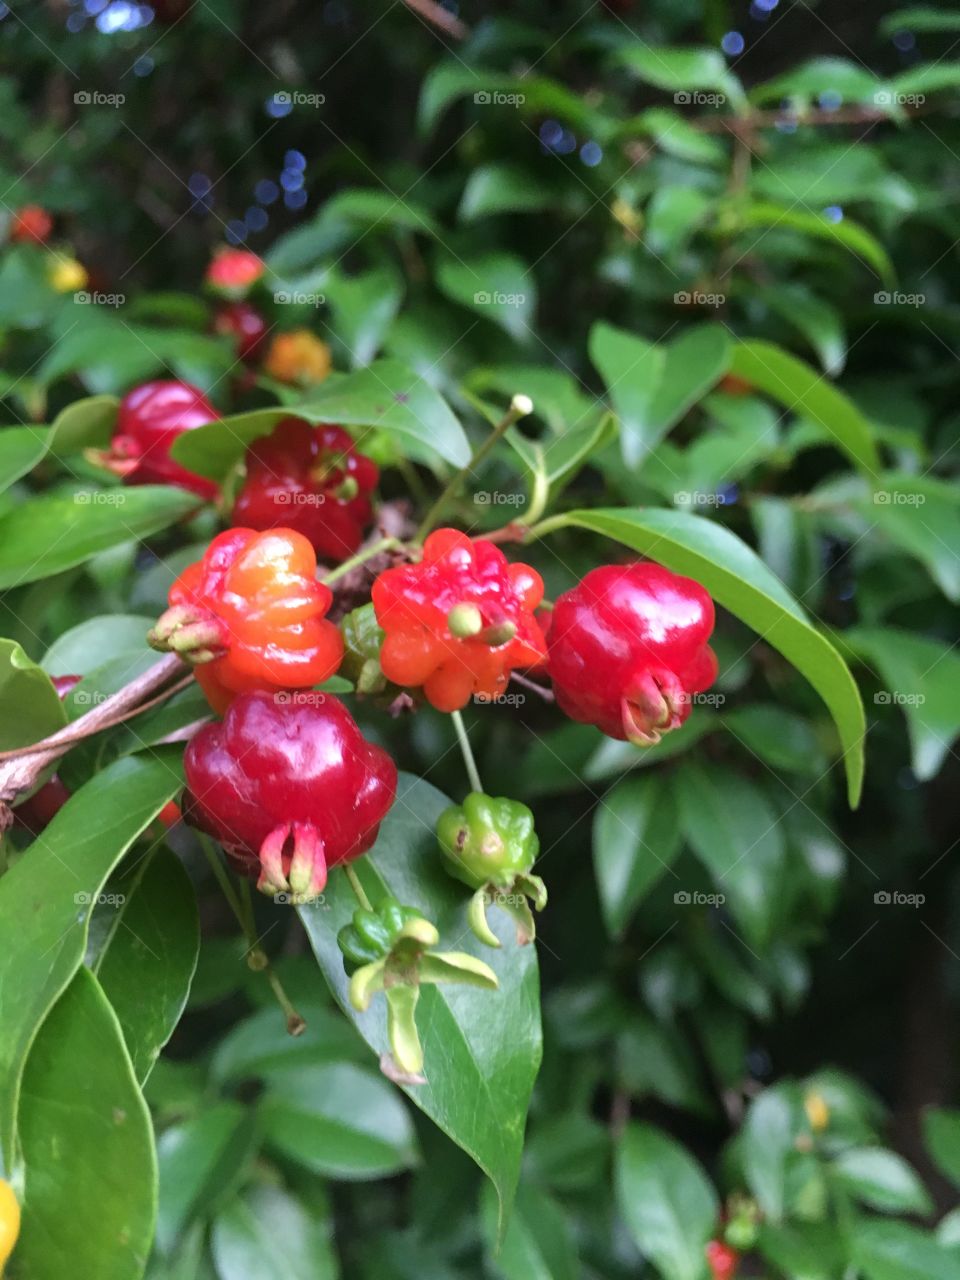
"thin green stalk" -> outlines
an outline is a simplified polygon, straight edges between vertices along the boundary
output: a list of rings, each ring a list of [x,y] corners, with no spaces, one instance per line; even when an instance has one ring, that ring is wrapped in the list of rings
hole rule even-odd
[[[454,724],[471,788],[475,792],[482,793],[483,789],[473,753],[460,711],[453,711],[450,718]]]
[[[308,1025],[291,1002],[279,978],[272,967],[266,954],[260,946],[256,931],[249,885],[244,880],[242,897],[236,893],[228,872],[211,841],[199,831],[195,833],[217,881],[240,926],[248,945],[247,964],[253,971],[263,972],[285,1016],[288,1033],[293,1036],[301,1035]]]
[[[425,516],[416,534],[415,541],[420,543],[433,528],[444,508],[457,491],[467,475],[474,471],[493,449],[511,425],[532,412],[533,404],[529,397],[515,394],[506,413],[483,443],[475,452],[468,463],[455,474],[436,500]]]
[[[380,553],[400,546],[400,540],[392,536],[383,538],[363,549],[331,571],[321,580],[323,584],[328,586],[342,578]]]
[[[346,864],[343,869],[350,886],[360,905],[365,910],[372,911],[372,905],[364,889],[354,868]]]

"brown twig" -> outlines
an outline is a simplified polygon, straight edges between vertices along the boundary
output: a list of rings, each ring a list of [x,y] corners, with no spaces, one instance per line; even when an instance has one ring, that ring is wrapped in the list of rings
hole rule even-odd
[[[434,0],[405,0],[408,6],[427,20],[454,38],[460,40],[465,39],[470,33],[469,27]]]
[[[133,681],[73,722],[37,743],[0,754],[0,831],[8,825],[10,816],[7,807],[19,793],[32,787],[44,770],[69,750],[75,743],[100,731],[114,726],[169,696],[184,685],[182,681],[159,693],[183,667],[181,659],[174,653],[161,659]]]

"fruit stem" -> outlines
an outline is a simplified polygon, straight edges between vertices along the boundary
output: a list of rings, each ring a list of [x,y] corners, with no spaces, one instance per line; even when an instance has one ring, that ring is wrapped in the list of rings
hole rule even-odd
[[[346,865],[342,868],[354,894],[362,908],[367,911],[373,911],[372,905],[365,891],[355,870],[350,865]]]
[[[533,411],[533,404],[529,397],[515,394],[507,411],[490,434],[473,454],[469,462],[453,476],[427,513],[417,531],[414,542],[421,543],[434,526],[447,503],[454,495],[468,474],[472,474],[513,424]]]
[[[238,895],[222,860],[208,837],[199,831],[194,832],[225,898],[240,926],[248,945],[247,962],[251,970],[264,973],[279,1005],[285,1016],[288,1033],[293,1037],[302,1034],[307,1025],[290,1000],[267,956],[260,946],[256,931],[249,885],[243,881],[244,895]]]
[[[456,732],[463,757],[466,770],[472,791],[482,793],[483,789],[474,756],[460,711],[452,711],[451,718]]]
[[[347,575],[354,569],[362,565],[375,556],[385,551],[393,549],[401,545],[399,539],[391,536],[383,538],[361,550],[338,566],[321,579],[322,584],[328,586]]]

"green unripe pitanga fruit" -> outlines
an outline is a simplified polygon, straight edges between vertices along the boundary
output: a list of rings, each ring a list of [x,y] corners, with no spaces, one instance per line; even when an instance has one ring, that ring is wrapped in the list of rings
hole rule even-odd
[[[475,890],[489,884],[506,887],[518,876],[528,874],[539,852],[539,841],[534,828],[534,817],[530,809],[522,803],[506,798],[494,798],[474,791],[468,795],[462,805],[449,807],[440,817],[437,830],[439,844],[448,861],[447,868],[455,877]]]

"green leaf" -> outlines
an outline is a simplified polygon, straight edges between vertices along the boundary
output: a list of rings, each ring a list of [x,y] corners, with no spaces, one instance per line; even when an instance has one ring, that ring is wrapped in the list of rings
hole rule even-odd
[[[824,754],[814,728],[808,719],[775,704],[754,704],[735,708],[722,716],[723,727],[746,749],[775,770],[820,776],[825,768]]]
[[[487,216],[508,212],[530,212],[550,207],[554,199],[552,192],[545,185],[531,182],[528,168],[516,165],[496,163],[478,167],[471,171],[464,188],[457,216],[461,222],[471,222]]]
[[[900,30],[907,30],[918,32],[960,31],[960,11],[948,11],[938,7],[921,5],[899,9],[883,17],[878,25],[878,33],[886,37],[890,36]]]
[[[486,1239],[488,1261],[494,1273],[505,1280],[580,1280],[583,1274],[571,1217],[557,1201],[537,1187],[524,1183],[518,1190],[516,1207],[502,1244],[498,1248],[496,1202],[491,1188],[485,1187],[481,1202],[481,1219]]]
[[[891,286],[896,280],[895,269],[883,245],[864,227],[846,217],[841,222],[834,222],[821,213],[773,203],[760,202],[752,204],[740,214],[744,227],[763,228],[765,232],[777,229],[791,230],[838,245],[846,249],[874,271],[883,283]]]
[[[721,105],[723,98],[728,98],[735,102],[743,101],[743,91],[739,81],[729,70],[725,58],[714,48],[653,46],[637,41],[624,44],[615,54],[616,60],[644,81],[666,91],[675,91],[681,95],[690,90],[713,91],[721,96],[721,101],[710,105]],[[682,105],[690,101],[689,92],[685,97],[674,98]]]
[[[954,1185],[960,1187],[960,1111],[942,1108],[928,1108],[923,1113],[923,1133],[926,1146],[936,1166]]]
[[[159,1139],[157,1146],[160,1186],[156,1236],[158,1248],[167,1255],[171,1252],[185,1228],[194,1220],[228,1198],[233,1188],[244,1175],[246,1162],[257,1142],[252,1112],[238,1102],[218,1102],[208,1106],[194,1119],[167,1129]]]
[[[666,357],[664,349],[599,320],[592,326],[589,336],[589,351],[591,360],[603,378],[620,424],[623,455],[628,465],[635,466],[656,443],[663,433],[653,430],[652,408],[663,374]]]
[[[953,488],[946,489],[941,482],[894,472],[887,472],[880,476],[872,500],[861,500],[856,505],[867,520],[880,529],[897,546],[918,559],[947,598],[953,602],[960,600],[960,560],[955,550],[960,544],[960,511],[957,506],[957,494]]]
[[[650,250],[658,256],[674,257],[682,250],[713,204],[712,198],[696,188],[677,184],[658,187],[647,206],[646,215],[645,240]]]
[[[707,323],[689,329],[666,347],[666,357],[660,381],[650,409],[649,431],[653,440],[660,440],[709,392],[729,369],[732,345],[728,331],[724,325]]]
[[[275,1075],[282,1079],[286,1071],[330,1062],[350,1060],[367,1061],[368,1054],[359,1036],[339,1013],[319,1005],[311,1007],[298,1003],[298,1011],[306,1022],[306,1030],[297,1037],[290,1036],[283,1019],[273,1004],[235,1025],[217,1046],[211,1065],[211,1078],[220,1085]]]
[[[594,816],[593,837],[594,864],[601,904],[608,932],[615,937],[622,935],[638,904],[672,865],[680,851],[681,837],[678,811],[669,779],[649,775],[626,780],[601,799]]]
[[[214,1219],[212,1231],[212,1251],[220,1280],[337,1280],[339,1272],[329,1239],[329,1229],[292,1196],[274,1186],[256,1186],[224,1207]]]
[[[52,1009],[31,1050],[23,1081],[19,1119],[25,1174],[23,1226],[16,1254],[16,1274],[24,1280],[46,1280],[54,1276],[96,1276],[98,1280],[134,1280],[143,1275],[152,1238],[156,1208],[156,1162],[149,1114],[138,1087],[117,1020],[95,978],[81,966]]]
[[[547,521],[540,528],[544,533],[571,525],[613,538],[675,571],[697,579],[720,605],[729,610],[787,658],[823,698],[837,726],[843,748],[850,804],[855,807],[859,799],[863,774],[863,745],[866,723],[859,692],[847,666],[835,648],[807,622],[794,598],[747,545],[725,528],[706,519],[668,510],[578,510]]]
[[[455,466],[467,465],[472,451],[463,429],[442,397],[421,377],[399,361],[384,359],[312,391],[309,402],[278,410],[261,410],[220,420],[181,435],[171,450],[172,456],[188,468],[211,478],[222,479],[234,464],[242,459],[247,446],[255,439],[270,432],[279,420],[294,413],[312,423],[331,422],[378,428],[418,452],[430,456],[437,454]]]
[[[874,695],[874,714],[883,714],[878,708],[895,706],[906,715],[913,770],[920,781],[928,781],[938,774],[960,730],[960,656],[953,646],[897,628],[854,628],[842,634],[842,642],[880,674],[886,687]]]
[[[39,1027],[81,963],[93,904],[111,871],[135,839],[181,787],[178,750],[122,760],[99,773],[67,802],[41,836],[0,879],[0,935],[19,939],[16,947],[0,949],[0,988],[4,993],[0,1016],[0,1141],[9,1168],[14,1148],[14,1122],[23,1064]]]
[[[422,990],[417,1017],[425,1058],[426,1085],[404,1085],[407,1095],[485,1171],[498,1191],[502,1232],[518,1179],[526,1114],[541,1054],[537,960],[534,946],[517,948],[512,923],[495,907],[487,919],[504,945],[494,952],[474,940],[466,924],[469,894],[444,873],[436,853],[434,825],[450,800],[426,782],[403,775],[396,804],[385,821],[373,851],[354,865],[373,903],[390,894],[416,908],[436,925],[441,935],[440,949],[464,949],[489,964],[499,977],[498,993],[457,986],[428,986]],[[356,1014],[347,997],[347,979],[336,938],[337,930],[350,921],[357,904],[343,876],[335,872],[327,885],[323,907],[308,905],[298,909],[325,977],[337,1000],[378,1056],[388,1051],[385,1002],[376,998],[366,1014]]]
[[[490,253],[470,259],[442,258],[436,270],[437,286],[451,300],[467,307],[482,317],[500,325],[511,337],[520,342],[529,341],[536,302],[536,280],[524,262],[515,255],[504,253]]]
[[[143,1084],[177,1024],[185,1007],[199,952],[199,922],[193,885],[178,858],[163,848],[137,865],[129,875],[113,879],[107,893],[123,900],[105,907],[105,931],[96,938],[97,956],[92,968],[118,1016],[138,1081]],[[96,914],[91,932],[96,935],[98,920]]]
[[[652,137],[662,152],[682,160],[714,166],[725,164],[727,153],[723,143],[717,138],[708,136],[681,115],[680,111],[659,107],[651,107],[623,123],[623,135],[632,141],[638,134]]]
[[[112,661],[141,649],[147,649],[146,635],[157,619],[148,615],[112,614],[89,618],[64,632],[52,644],[42,659],[43,668],[52,675],[76,674],[85,677]]]
[[[789,97],[807,102],[817,99],[824,93],[839,93],[846,102],[871,101],[881,83],[878,77],[861,64],[843,58],[821,57],[805,62],[772,80],[762,83],[750,91],[750,100],[756,103],[778,102]]]
[[[0,590],[43,579],[85,562],[98,553],[126,541],[148,537],[196,510],[201,504],[194,495],[170,486],[147,486],[133,488],[85,491],[72,496],[40,496],[0,517]]]
[[[960,1260],[956,1252],[917,1228],[902,1223],[872,1219],[860,1221],[853,1229],[851,1237],[851,1260],[864,1274],[867,1280],[960,1280]]]
[[[831,1172],[858,1200],[872,1208],[885,1212],[928,1214],[932,1211],[932,1203],[918,1176],[906,1161],[894,1152],[877,1147],[858,1147],[842,1152],[829,1166]]]
[[[795,1138],[805,1127],[799,1095],[793,1086],[779,1085],[767,1089],[750,1105],[741,1134],[741,1159],[748,1186],[768,1218],[775,1223],[781,1223],[787,1206],[788,1162],[795,1149]]]
[[[798,330],[816,354],[826,374],[834,378],[842,372],[846,360],[847,342],[844,322],[838,310],[803,286],[779,283],[774,287],[755,289],[755,293],[766,303],[769,308]]]
[[[681,827],[700,860],[710,871],[718,888],[729,898],[731,910],[754,943],[768,942],[774,925],[777,887],[783,875],[785,848],[777,814],[762,792],[744,776],[712,766],[708,769],[686,763],[676,777],[677,798]]]
[[[758,340],[739,343],[734,349],[731,371],[790,410],[813,421],[832,437],[837,445],[868,478],[876,479],[881,466],[871,426],[852,401],[807,365],[773,344]]]
[[[389,266],[369,271],[355,277],[333,276],[326,285],[326,295],[333,312],[333,320],[337,337],[350,354],[352,367],[357,368],[369,365],[379,349],[399,309],[403,296],[403,281],[398,272]]]
[[[415,1138],[410,1116],[395,1091],[380,1074],[352,1063],[331,1063],[289,1071],[272,1083],[260,1109],[260,1129],[266,1143],[277,1153],[318,1175],[342,1181],[379,1179],[395,1174],[417,1163]]]
[[[49,430],[43,427],[19,426],[0,429],[0,493],[32,470],[46,455],[49,443]]]
[[[615,1185],[620,1211],[638,1247],[654,1264],[666,1280],[701,1280],[705,1270],[705,1247],[714,1230],[719,1208],[716,1193],[699,1165],[683,1146],[653,1127],[634,1123],[627,1127],[616,1154]]]
[[[55,732],[66,724],[66,715],[61,701],[50,679],[41,667],[32,662],[17,642],[0,638],[0,752],[29,745]]]

